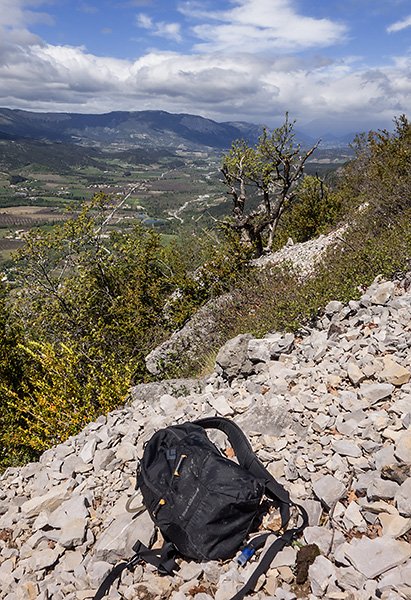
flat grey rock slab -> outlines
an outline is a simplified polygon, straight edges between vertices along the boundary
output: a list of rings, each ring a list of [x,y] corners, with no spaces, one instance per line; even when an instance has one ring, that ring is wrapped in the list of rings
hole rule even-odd
[[[365,537],[358,539],[353,539],[347,546],[345,550],[345,554],[354,567],[370,580],[401,564],[408,560],[411,556],[411,544],[384,536],[385,537],[372,539]]]
[[[273,406],[266,402],[259,402],[253,405],[249,410],[234,419],[246,434],[255,431],[274,437],[281,437],[287,428],[293,429],[303,440],[307,437],[307,433],[304,427],[300,425],[298,421],[294,419],[292,412],[287,407],[286,403],[280,402],[277,406]]]
[[[33,555],[29,560],[29,569],[33,571],[40,571],[44,569],[52,567],[58,560],[63,553],[64,552],[64,548],[60,546],[56,546],[55,548],[49,548],[40,550],[33,554]]]
[[[114,520],[98,539],[94,549],[94,554],[97,560],[113,563],[118,560],[133,555],[132,547],[138,538],[147,546],[154,530],[154,525],[146,510],[145,512],[135,520],[131,514],[126,513]]]
[[[22,513],[29,517],[33,517],[39,515],[44,510],[48,510],[53,511],[64,501],[70,498],[69,484],[65,483],[56,486],[48,492],[40,496],[36,496],[25,502],[21,507]]]
[[[337,440],[333,442],[331,447],[334,451],[342,456],[358,457],[362,456],[362,452],[358,445],[353,442],[343,439],[341,440]]]
[[[400,486],[396,482],[379,478],[375,478],[372,482],[367,491],[367,498],[371,501],[380,499],[383,500],[389,500],[393,499],[398,491]]]
[[[345,495],[346,491],[345,485],[333,476],[328,474],[314,482],[313,486],[313,490],[318,499],[328,508],[331,508],[331,506]]]
[[[381,400],[387,398],[391,395],[394,390],[394,385],[387,383],[375,383],[373,384],[363,384],[360,388],[358,393],[360,398],[365,400],[372,405]]]
[[[407,518],[403,517],[398,514],[380,513],[379,516],[379,520],[383,528],[383,534],[394,538],[398,538],[402,536],[406,533],[411,529],[411,518]]]

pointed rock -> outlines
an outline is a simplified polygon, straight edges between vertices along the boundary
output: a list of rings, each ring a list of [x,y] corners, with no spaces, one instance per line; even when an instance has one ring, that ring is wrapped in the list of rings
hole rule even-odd
[[[347,366],[347,375],[349,379],[354,386],[356,386],[363,382],[366,378],[366,376],[356,363],[352,362],[349,362]]]
[[[411,477],[409,477],[399,488],[395,495],[395,502],[398,510],[401,515],[405,517],[411,517]]]

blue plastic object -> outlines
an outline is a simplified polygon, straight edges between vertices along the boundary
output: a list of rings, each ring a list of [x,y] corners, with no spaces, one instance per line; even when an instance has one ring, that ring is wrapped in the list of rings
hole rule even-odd
[[[255,551],[255,549],[251,547],[246,547],[242,552],[237,559],[237,562],[239,566],[243,566],[253,555]]]

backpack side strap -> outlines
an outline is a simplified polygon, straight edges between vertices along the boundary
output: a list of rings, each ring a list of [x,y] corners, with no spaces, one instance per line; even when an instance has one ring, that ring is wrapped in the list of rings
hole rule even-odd
[[[175,546],[169,542],[164,542],[161,548],[157,549],[150,549],[143,544],[139,539],[134,545],[133,548],[140,560],[151,564],[156,567],[159,573],[163,575],[173,575],[175,571],[180,569],[175,560],[177,554]]]
[[[126,568],[131,569],[140,561],[140,557],[134,556],[127,562],[123,562],[118,564],[109,572],[100,585],[93,599],[94,600],[100,600],[106,595],[114,581],[121,576],[121,574]]]
[[[107,575],[100,585],[93,599],[94,600],[100,600],[105,596],[116,579],[120,577],[122,572],[126,569],[133,570],[136,565],[142,560],[154,565],[162,575],[173,575],[173,571],[180,569],[175,561],[176,551],[172,543],[164,543],[162,547],[157,550],[151,550],[138,540],[133,547],[135,554],[128,562],[123,562],[116,565]]]

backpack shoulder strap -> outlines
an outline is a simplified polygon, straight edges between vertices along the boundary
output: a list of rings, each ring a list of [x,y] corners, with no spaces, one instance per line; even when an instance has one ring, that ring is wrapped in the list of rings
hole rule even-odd
[[[291,529],[286,531],[283,535],[275,540],[268,548],[260,560],[255,569],[247,581],[243,586],[230,600],[242,600],[248,593],[252,591],[261,575],[267,572],[276,554],[281,551],[284,547],[292,542],[295,534],[295,530]]]
[[[206,429],[213,428],[223,431],[227,436],[231,444],[239,462],[243,467],[251,472],[257,477],[264,479],[274,479],[260,461],[254,452],[248,439],[240,427],[232,420],[222,417],[214,416],[216,417],[208,417],[194,421],[193,423]]]
[[[278,483],[260,461],[254,452],[249,441],[240,427],[233,421],[223,417],[208,417],[194,421],[195,424],[206,429],[212,428],[220,430],[226,434],[238,460],[239,464],[249,471],[255,476],[265,481],[267,495],[272,499],[280,502],[281,525],[283,528],[287,524],[290,518],[290,506],[297,506],[301,513],[303,520],[303,524],[298,528],[298,532],[302,531],[308,523],[308,518],[305,509],[299,505],[295,505],[291,500],[288,492],[282,485]]]
[[[288,505],[292,504],[288,493],[283,486],[278,483],[260,461],[254,452],[249,441],[241,429],[235,422],[223,417],[207,417],[193,422],[198,425],[206,429],[213,428],[223,431],[227,436],[238,460],[240,465],[249,471],[255,476],[265,481],[267,489],[274,498]]]
[[[253,589],[261,575],[266,572],[277,553],[299,536],[308,523],[308,515],[303,507],[292,502],[288,492],[282,485],[278,483],[260,461],[254,452],[249,441],[239,426],[231,420],[221,417],[209,417],[193,422],[206,429],[213,428],[223,431],[227,436],[240,465],[257,477],[265,481],[267,495],[280,503],[281,527],[285,527],[290,519],[290,505],[298,508],[302,517],[302,524],[292,529],[288,529],[270,545],[245,585],[233,596],[230,600],[242,600]],[[254,551],[263,545],[266,540],[271,534],[263,534],[252,539],[242,552],[249,550],[248,556],[252,555]]]

